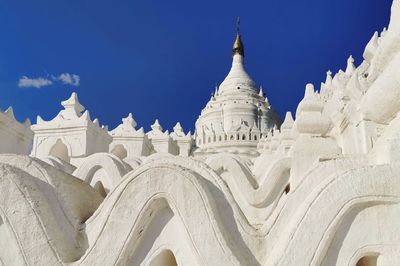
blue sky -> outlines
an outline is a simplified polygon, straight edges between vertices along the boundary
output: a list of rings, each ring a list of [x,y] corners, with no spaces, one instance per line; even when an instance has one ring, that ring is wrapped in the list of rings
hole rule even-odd
[[[246,69],[258,85],[262,85],[267,96],[282,117],[287,110],[294,112],[303,95],[305,84],[312,81],[318,87],[329,68],[335,73],[341,68],[345,70],[347,57],[352,53],[358,66],[361,62],[363,49],[375,31],[380,31],[389,24],[391,0],[300,0],[282,1],[278,0],[250,1],[167,1],[145,0],[141,1],[69,0],[15,0],[1,1],[0,10],[0,106],[3,110],[12,105],[19,120],[29,117],[35,123],[37,114],[46,119],[52,119],[61,108],[60,101],[66,99],[74,90],[78,93],[81,103],[90,111],[92,119],[99,117],[101,124],[107,124],[112,128],[119,124],[121,119],[131,112],[139,125],[147,129],[157,117],[164,129],[171,129],[178,120],[186,130],[194,129],[194,123],[216,85],[222,82],[231,65],[231,49],[235,34],[236,17],[241,16],[241,30],[246,52]],[[37,83],[30,81],[41,77],[46,81]]]

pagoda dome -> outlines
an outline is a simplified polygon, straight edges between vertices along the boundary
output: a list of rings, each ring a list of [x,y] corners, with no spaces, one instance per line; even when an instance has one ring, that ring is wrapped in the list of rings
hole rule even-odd
[[[265,134],[272,128],[280,125],[280,120],[267,101],[261,88],[258,90],[255,83],[247,73],[244,67],[244,48],[239,30],[238,30],[233,47],[233,57],[232,66],[228,74],[222,83],[217,88],[196,122],[196,142],[199,148],[197,153],[211,153],[223,151],[238,153],[249,153],[256,148],[259,140]]]
[[[234,54],[233,57],[232,66],[228,74],[222,83],[220,84],[219,91],[220,95],[227,94],[235,94],[239,93],[243,91],[247,91],[252,90],[249,92],[257,93],[256,88],[256,84],[248,74],[245,69],[244,64],[244,56],[240,54]]]

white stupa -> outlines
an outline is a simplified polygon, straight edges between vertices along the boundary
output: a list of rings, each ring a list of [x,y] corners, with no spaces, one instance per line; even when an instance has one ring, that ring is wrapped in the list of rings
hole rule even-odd
[[[232,66],[228,74],[222,83],[216,89],[214,94],[209,101],[196,122],[196,143],[199,148],[195,153],[197,155],[210,153],[227,152],[244,155],[257,155],[256,148],[259,140],[264,136],[275,126],[279,126],[281,122],[278,115],[273,110],[270,104],[264,95],[262,88],[257,88],[255,83],[247,73],[244,66],[244,47],[238,26],[236,38],[233,47],[233,57]]]

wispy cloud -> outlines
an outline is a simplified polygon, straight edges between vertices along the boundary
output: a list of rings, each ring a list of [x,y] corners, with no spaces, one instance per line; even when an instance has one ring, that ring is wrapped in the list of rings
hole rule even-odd
[[[55,83],[59,82],[63,84],[64,85],[79,86],[80,84],[80,76],[75,74],[65,73],[63,73],[58,76],[50,75],[48,75],[45,77],[30,78],[26,76],[22,76],[19,80],[18,83],[18,87],[23,88],[39,88],[52,85]]]
[[[37,78],[28,78],[27,76],[23,76],[19,79],[18,83],[18,87],[23,88],[28,88],[30,87],[39,88],[51,85],[54,83],[50,80],[46,78],[41,77]]]
[[[62,73],[63,74],[59,75],[57,79],[63,83],[64,84],[66,84],[74,86],[79,86],[80,82],[80,77],[77,75],[76,74]]]

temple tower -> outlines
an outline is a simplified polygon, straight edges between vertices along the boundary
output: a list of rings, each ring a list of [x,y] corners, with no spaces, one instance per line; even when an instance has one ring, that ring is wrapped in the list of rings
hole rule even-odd
[[[219,152],[223,151],[240,154],[257,155],[256,147],[261,137],[265,135],[272,128],[276,125],[279,127],[280,123],[279,116],[273,110],[267,99],[265,97],[262,88],[257,88],[256,84],[245,70],[244,61],[245,52],[238,22],[237,32],[233,47],[233,57],[232,66],[228,74],[222,83],[216,89],[214,94],[209,101],[196,122],[196,144],[198,148],[195,154],[202,154]]]

